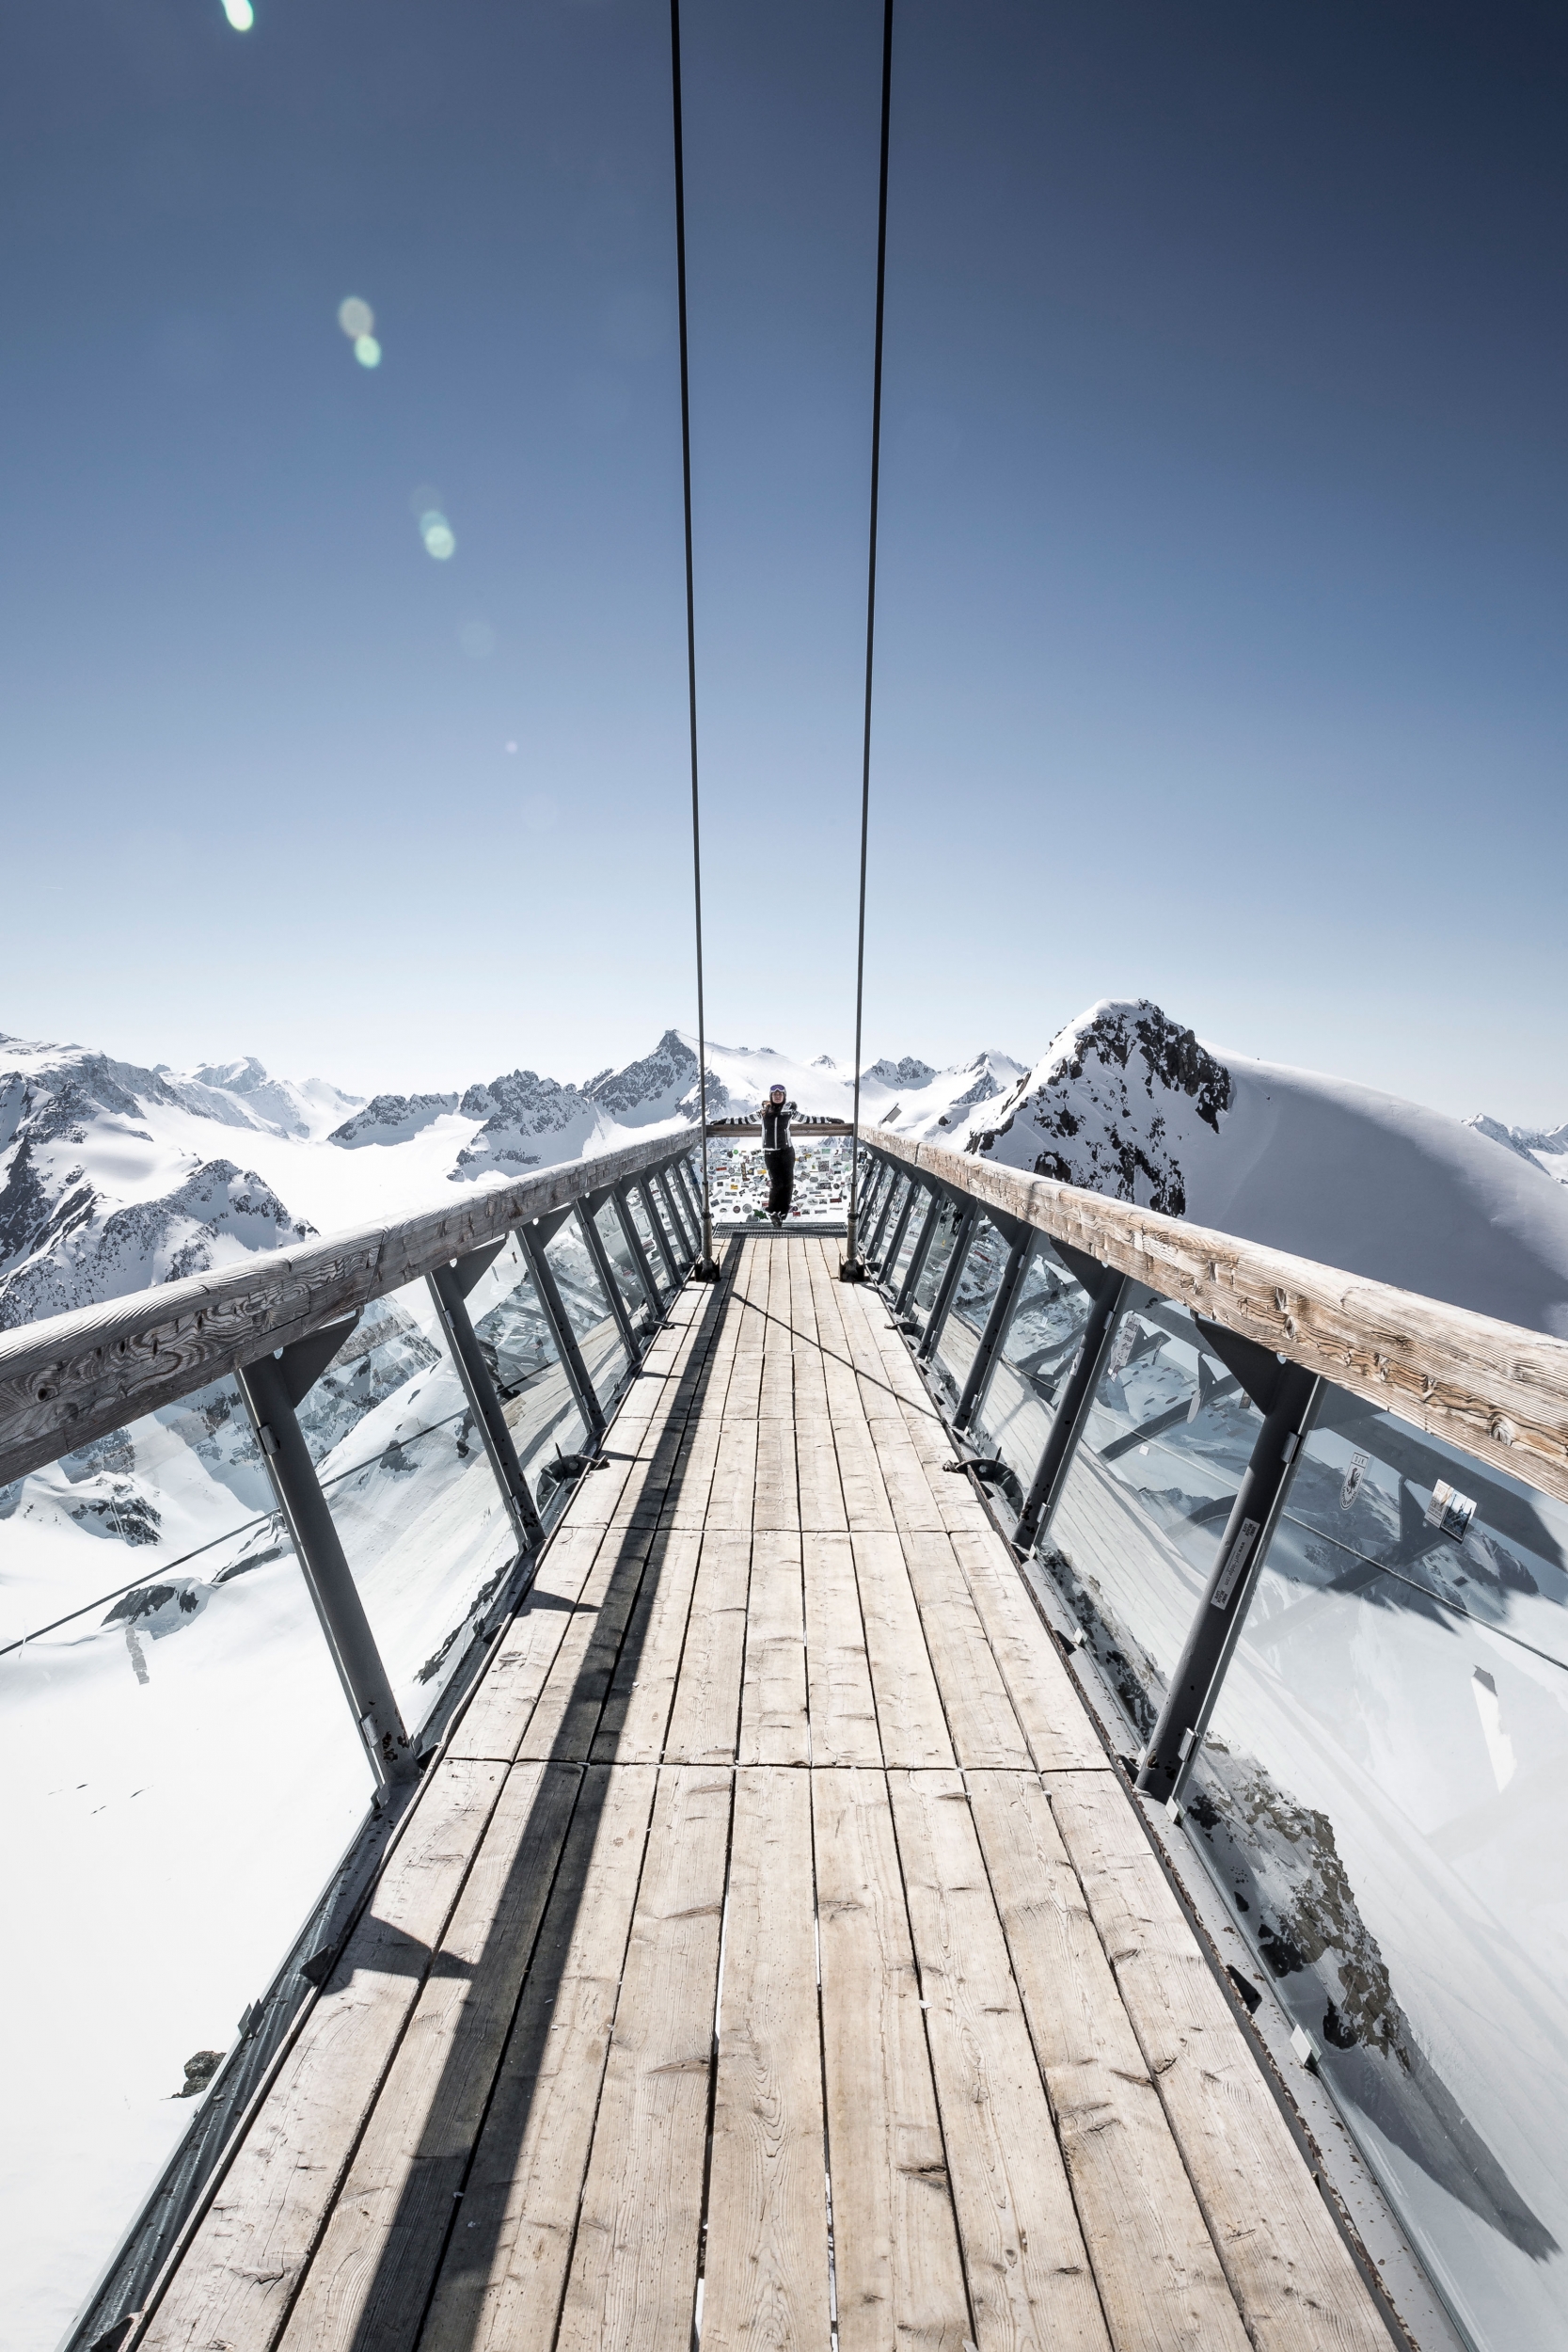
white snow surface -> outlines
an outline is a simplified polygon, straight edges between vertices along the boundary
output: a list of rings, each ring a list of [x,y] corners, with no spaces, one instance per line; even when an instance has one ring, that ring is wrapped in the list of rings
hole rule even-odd
[[[999,1159],[1528,1327],[1568,1337],[1568,1198],[1530,1155],[1443,1114],[1343,1079],[1249,1059],[1203,1043],[1147,1000],[1103,1000],[1067,1026],[1009,1097],[971,1122],[965,1144]]]

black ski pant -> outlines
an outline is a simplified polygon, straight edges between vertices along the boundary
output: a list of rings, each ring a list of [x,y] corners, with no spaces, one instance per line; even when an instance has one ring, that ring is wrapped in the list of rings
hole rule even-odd
[[[769,1182],[768,1212],[770,1216],[788,1213],[792,1200],[795,1153],[793,1147],[764,1151],[763,1156]]]

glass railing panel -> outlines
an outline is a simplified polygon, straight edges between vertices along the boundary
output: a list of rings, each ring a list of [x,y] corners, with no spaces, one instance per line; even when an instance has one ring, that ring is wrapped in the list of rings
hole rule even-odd
[[[0,1960],[0,2005],[26,2028],[9,2038],[6,2079],[8,2157],[0,2170],[9,2242],[5,2314],[18,2343],[57,2343],[190,2123],[214,2061],[237,2040],[236,2021],[263,1992],[363,1816],[373,1789],[370,1769],[293,1551],[273,1512],[271,1488],[237,1389],[223,1380],[0,1491],[0,1642],[27,1641],[0,1659],[0,1768],[6,1783],[8,1933]]]
[[[638,1197],[648,1203],[677,1268],[684,1264],[686,1254],[685,1248],[656,1185],[650,1182]],[[664,1259],[657,1254],[657,1244],[650,1240],[648,1246],[655,1255],[661,1279],[668,1281]]]
[[[587,1445],[588,1432],[539,1298],[528,1260],[514,1235],[474,1290],[467,1302],[477,1339],[499,1392],[516,1452],[540,1510],[546,1518],[563,1504],[571,1486],[552,1467],[560,1458],[580,1454]]]
[[[1014,1308],[970,1424],[979,1449],[1006,1462],[1026,1493],[1050,1435],[1059,1391],[1076,1360],[1092,1301],[1043,1236],[1035,1236]]]
[[[629,1375],[631,1366],[620,1332],[575,1215],[563,1222],[546,1245],[546,1258],[601,1409],[607,1412]]]
[[[672,1285],[665,1260],[658,1247],[641,1189],[628,1190],[625,1197],[651,1274],[661,1299],[667,1301],[672,1295]]]
[[[419,1281],[372,1303],[345,1344],[298,1408],[341,1541],[405,1724],[412,1735],[426,1719],[518,1554],[517,1536],[424,1281]]]
[[[981,1216],[974,1226],[946,1318],[930,1359],[931,1375],[949,1403],[956,1402],[967,1380],[978,1343],[985,1330],[1008,1255],[1007,1245],[988,1217]]]
[[[901,1285],[919,1243],[926,1222],[936,1211],[936,1204],[928,1188],[921,1187],[912,1208],[903,1238],[895,1259],[885,1266],[882,1279],[885,1287],[895,1294]]]
[[[1561,1506],[1496,1478],[1416,1433],[1331,1391],[1265,1563],[1188,1797],[1191,1824],[1286,2009],[1318,2046],[1318,2064],[1432,2273],[1474,2342],[1487,2352],[1568,2348],[1568,2311],[1559,2276],[1568,2245],[1568,1846],[1561,1817],[1568,1774],[1568,1672],[1562,1663]]]
[[[1204,1347],[1187,1311],[1144,1294],[1119,1319],[1105,1369],[1070,1465],[1041,1556],[1087,1626],[1140,1733],[1147,1738],[1212,1566],[1227,1519],[1262,1419],[1225,1365]]]
[[[923,1327],[927,1322],[940,1286],[957,1243],[962,1213],[959,1203],[944,1199],[937,1211],[935,1231],[911,1297],[911,1310]]]
[[[878,1239],[878,1262],[881,1278],[885,1280],[887,1260],[912,1179],[900,1172],[895,1175],[893,1194],[885,1219],[878,1213],[881,1230]]]
[[[614,1279],[636,1334],[644,1343],[658,1320],[647,1298],[612,1203],[605,1201],[594,1214],[594,1225],[607,1254]]]

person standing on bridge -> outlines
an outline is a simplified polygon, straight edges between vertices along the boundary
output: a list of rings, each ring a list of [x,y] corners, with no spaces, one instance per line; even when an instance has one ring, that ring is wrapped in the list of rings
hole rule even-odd
[[[774,1085],[762,1107],[763,1157],[769,1183],[768,1212],[776,1229],[782,1227],[792,1202],[795,1152],[789,1137],[789,1122],[799,1106],[785,1098],[785,1089],[781,1085]]]

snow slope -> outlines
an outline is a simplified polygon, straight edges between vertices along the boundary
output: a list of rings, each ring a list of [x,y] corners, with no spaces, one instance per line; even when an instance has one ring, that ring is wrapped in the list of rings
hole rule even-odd
[[[669,1028],[649,1055],[578,1087],[522,1068],[447,1092],[354,1098],[322,1080],[273,1079],[253,1057],[182,1073],[128,1064],[75,1046],[35,1045],[0,1036],[0,1327],[228,1263],[249,1250],[281,1248],[309,1235],[412,1214],[441,1200],[446,1184],[497,1183],[690,1121],[698,1115],[698,1068],[694,1039]],[[825,1056],[805,1064],[766,1048],[708,1048],[708,1104],[711,1117],[752,1115],[772,1084],[782,1082],[805,1113],[847,1119],[852,1107],[851,1075]],[[864,1088],[865,1112],[918,1133],[954,1120],[1015,1079],[1023,1066],[993,1054],[942,1074],[912,1059],[875,1064]]]
[[[1104,1000],[1068,1026],[1009,1096],[970,1124],[965,1146],[1003,1160],[1530,1327],[1568,1336],[1568,1198],[1528,1155],[1447,1116],[1347,1081],[1237,1057],[1205,1045],[1148,1001]]]

